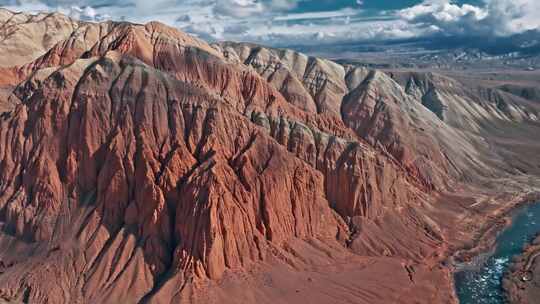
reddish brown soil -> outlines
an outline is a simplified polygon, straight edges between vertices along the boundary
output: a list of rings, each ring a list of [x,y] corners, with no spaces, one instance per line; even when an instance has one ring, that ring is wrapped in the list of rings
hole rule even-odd
[[[0,93],[0,301],[40,303],[362,303],[455,303],[449,258],[459,250],[475,248],[493,224],[528,193],[538,191],[537,169],[527,168],[538,156],[524,153],[539,142],[530,137],[538,128],[538,110],[520,97],[497,91],[480,93],[443,76],[410,74],[404,78],[347,66],[293,52],[237,43],[211,45],[159,23],[140,25],[125,23],[74,23],[45,51],[20,58],[24,63],[5,67],[0,81],[6,93]],[[43,19],[18,16],[1,21],[15,32],[40,25]],[[42,38],[37,30],[18,45],[30,45]],[[513,133],[511,143],[503,130]]]
[[[538,262],[538,258],[540,254],[540,237],[538,237],[528,246],[524,250],[523,254],[515,259],[512,264],[509,271],[506,275],[503,282],[503,286],[508,296],[509,302],[513,304],[522,304],[535,303],[540,296],[540,290],[539,286],[540,282],[540,266]]]

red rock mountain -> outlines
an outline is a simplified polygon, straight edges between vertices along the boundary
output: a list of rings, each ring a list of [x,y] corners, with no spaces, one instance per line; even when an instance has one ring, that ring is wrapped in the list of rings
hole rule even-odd
[[[287,50],[277,50],[249,44],[221,43],[212,45],[161,24],[101,23],[78,22],[57,14],[29,15],[0,10],[1,31],[0,152],[0,302],[38,303],[456,303],[448,260],[457,250],[473,247],[481,234],[516,199],[539,188],[538,156],[539,104],[496,89],[470,88],[455,80],[435,74],[404,72],[388,73],[340,64]]]

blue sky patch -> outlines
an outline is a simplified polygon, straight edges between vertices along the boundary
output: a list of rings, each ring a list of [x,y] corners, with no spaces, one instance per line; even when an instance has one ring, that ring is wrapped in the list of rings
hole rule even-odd
[[[65,0],[0,0],[0,5],[16,11],[59,11],[79,19],[91,21],[114,20],[124,20],[143,23],[154,20],[160,21],[208,40],[227,40],[246,41],[281,46],[292,44],[331,44],[345,42],[402,39],[437,36],[505,36],[537,29],[540,23],[540,1],[536,0],[380,0],[151,0],[83,0],[79,1]]]

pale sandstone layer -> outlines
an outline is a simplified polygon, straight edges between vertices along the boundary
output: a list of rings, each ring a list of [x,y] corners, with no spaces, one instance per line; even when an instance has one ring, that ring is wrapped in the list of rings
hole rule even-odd
[[[509,207],[504,200],[538,189],[536,159],[519,157],[537,146],[539,106],[503,91],[478,91],[443,76],[419,74],[392,74],[348,66],[286,50],[278,50],[245,44],[225,43],[212,45],[156,22],[140,25],[125,23],[77,23],[60,15],[32,16],[1,11],[12,34],[1,34],[15,42],[5,46],[38,45],[31,54],[22,56],[2,68],[0,106],[0,300],[39,303],[287,303],[302,300],[317,303],[454,303],[451,273],[444,261],[458,249],[473,245],[491,219]],[[17,33],[51,20],[56,24],[67,22],[51,44],[43,44],[45,33],[34,32],[35,37],[18,38]],[[511,139],[504,136],[511,129]]]

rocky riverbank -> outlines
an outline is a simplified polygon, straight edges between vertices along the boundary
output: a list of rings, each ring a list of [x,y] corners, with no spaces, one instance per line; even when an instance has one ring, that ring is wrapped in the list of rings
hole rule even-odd
[[[475,246],[469,250],[459,251],[453,256],[452,264],[454,265],[456,290],[460,303],[464,304],[471,303],[505,303],[505,295],[501,285],[504,274],[509,267],[512,257],[521,253],[522,246],[527,243],[540,230],[540,226],[532,221],[536,218],[540,210],[537,205],[531,205],[527,202],[538,202],[536,194],[532,193],[516,205],[514,199],[508,202],[512,207],[491,220],[492,224],[483,229],[484,233],[478,240]]]
[[[523,254],[515,258],[503,282],[503,287],[508,297],[509,302],[513,304],[523,304],[536,303],[540,297],[540,233],[524,250]]]
[[[501,208],[494,213],[489,215],[482,228],[477,231],[470,246],[455,251],[453,255],[449,259],[449,264],[453,265],[455,273],[465,268],[475,268],[480,267],[482,263],[493,249],[495,245],[497,237],[500,233],[512,223],[511,217],[513,212],[518,208],[524,205],[540,201],[540,193],[536,191],[531,192],[523,195],[517,195],[509,198],[505,208]],[[502,200],[500,197],[496,200]]]

